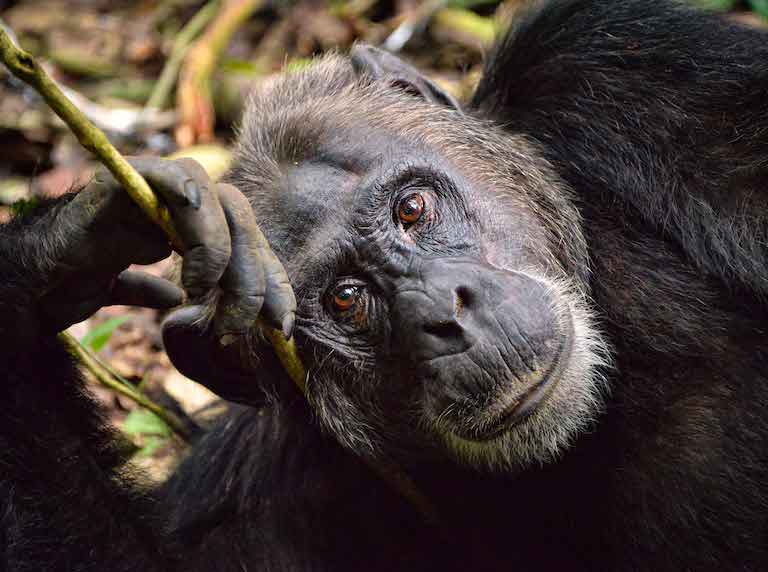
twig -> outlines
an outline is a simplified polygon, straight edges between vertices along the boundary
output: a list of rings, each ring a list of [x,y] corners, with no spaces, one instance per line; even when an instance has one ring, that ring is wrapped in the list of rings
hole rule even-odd
[[[210,87],[210,77],[219,58],[235,31],[263,4],[263,0],[224,0],[216,16],[204,33],[187,52],[182,66],[177,93],[177,105],[179,120],[176,132],[177,143],[183,147],[199,142],[208,142],[212,139],[215,120],[215,116]]]
[[[32,86],[74,133],[81,145],[98,157],[152,221],[159,225],[173,241],[176,235],[169,212],[160,202],[145,180],[120,154],[101,131],[94,126],[72,103],[32,56],[15,45],[5,31],[0,28],[0,57],[8,69],[17,77]]]
[[[101,384],[131,399],[160,418],[177,434],[188,443],[191,436],[189,430],[177,416],[153,401],[135,388],[126,380],[120,376],[104,363],[69,333],[64,332],[59,335],[59,339],[68,351],[78,359],[94,376]]]
[[[126,107],[122,108],[108,108],[93,101],[76,91],[65,86],[59,86],[64,95],[97,127],[119,135],[128,136],[144,129],[155,130],[160,130],[170,127],[175,122],[175,111],[161,111],[157,109],[141,110]]]
[[[182,251],[168,211],[160,202],[143,177],[125,160],[108,140],[67,98],[31,55],[15,46],[6,32],[0,28],[0,57],[11,72],[35,88],[55,112],[70,128],[83,146],[94,154],[110,171],[149,218],[160,226],[178,251]],[[299,357],[293,338],[286,340],[281,335],[271,337],[274,350],[285,369],[297,385],[304,385],[306,373]]]
[[[192,42],[209,22],[218,9],[219,0],[212,0],[196,13],[179,32],[174,41],[170,54],[145,106],[145,111],[152,109],[161,109],[167,101],[177,79],[183,60],[188,48]]]
[[[0,28],[0,57],[12,73],[34,87],[57,114],[73,131],[82,145],[100,159],[150,218],[162,227],[173,243],[179,242],[168,212],[159,202],[156,196],[143,178],[118,152],[107,139],[67,98],[31,55],[15,46],[5,31]],[[197,56],[204,58],[204,62],[195,61],[196,78],[207,80],[216,58],[238,25],[260,5],[260,0],[229,0],[223,7],[217,19],[196,47]],[[416,486],[413,480],[394,462],[382,459],[373,460],[365,457],[366,464],[416,509],[429,524],[440,524],[435,508]],[[102,383],[128,396],[157,414],[175,428],[181,423],[168,420],[168,413],[143,395],[111,376],[105,367],[66,332],[58,337]],[[300,360],[293,339],[286,341],[280,332],[266,327],[267,334],[285,370],[306,397],[306,372]]]
[[[398,26],[386,39],[383,44],[383,47],[390,52],[398,52],[410,41],[413,36],[421,32],[426,27],[436,11],[445,6],[448,0],[429,0],[424,2],[404,19]]]

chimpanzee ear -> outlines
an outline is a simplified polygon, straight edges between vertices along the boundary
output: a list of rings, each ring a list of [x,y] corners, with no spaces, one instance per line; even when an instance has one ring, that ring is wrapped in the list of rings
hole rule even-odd
[[[201,306],[187,306],[171,313],[163,322],[162,332],[165,349],[172,363],[182,374],[203,385],[226,400],[253,406],[262,406],[269,402],[269,398],[253,370],[244,364],[242,342],[224,346],[206,329],[201,325],[204,311]]]
[[[390,53],[366,44],[357,44],[350,50],[350,57],[353,68],[359,74],[365,74],[376,80],[387,79],[395,86],[399,87],[405,92],[422,98],[430,102],[446,106],[458,110],[460,106],[457,100],[431,80],[426,77],[415,68]]]

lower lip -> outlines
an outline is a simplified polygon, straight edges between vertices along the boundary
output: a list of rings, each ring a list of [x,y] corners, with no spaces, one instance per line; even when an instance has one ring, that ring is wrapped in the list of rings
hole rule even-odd
[[[514,425],[522,421],[537,409],[541,404],[545,402],[557,385],[562,373],[562,370],[570,355],[573,336],[573,328],[569,319],[568,330],[564,336],[552,366],[546,371],[542,379],[526,392],[519,396],[498,416],[497,421],[492,427],[480,433],[475,433],[464,435],[458,434],[462,438],[477,442],[489,441],[502,434]]]

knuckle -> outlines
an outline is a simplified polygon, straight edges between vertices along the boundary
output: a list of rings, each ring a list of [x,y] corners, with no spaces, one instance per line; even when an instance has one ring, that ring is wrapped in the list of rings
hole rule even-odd
[[[265,266],[265,273],[272,287],[277,288],[290,287],[290,282],[285,270],[279,262],[276,263],[271,260]]]
[[[248,316],[257,315],[264,303],[265,298],[263,293],[257,293],[252,292],[248,293],[233,294],[233,300],[232,305],[235,306],[248,313]]]
[[[219,258],[224,258],[228,260],[231,256],[232,252],[232,247],[229,234],[222,232],[211,233],[211,239],[203,246],[212,254],[210,255]]]
[[[217,187],[220,193],[225,193],[234,200],[239,200],[248,202],[245,195],[235,186],[230,183],[218,183]]]

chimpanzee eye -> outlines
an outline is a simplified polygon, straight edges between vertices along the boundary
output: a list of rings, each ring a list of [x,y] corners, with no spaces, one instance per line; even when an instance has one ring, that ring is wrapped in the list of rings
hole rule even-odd
[[[418,222],[421,218],[425,210],[425,202],[423,196],[420,194],[412,194],[401,200],[398,206],[397,213],[398,218],[405,228],[406,228]]]
[[[338,286],[333,292],[332,299],[333,308],[337,311],[342,312],[346,312],[353,308],[356,304],[360,293],[360,288],[354,285],[347,284]]]

